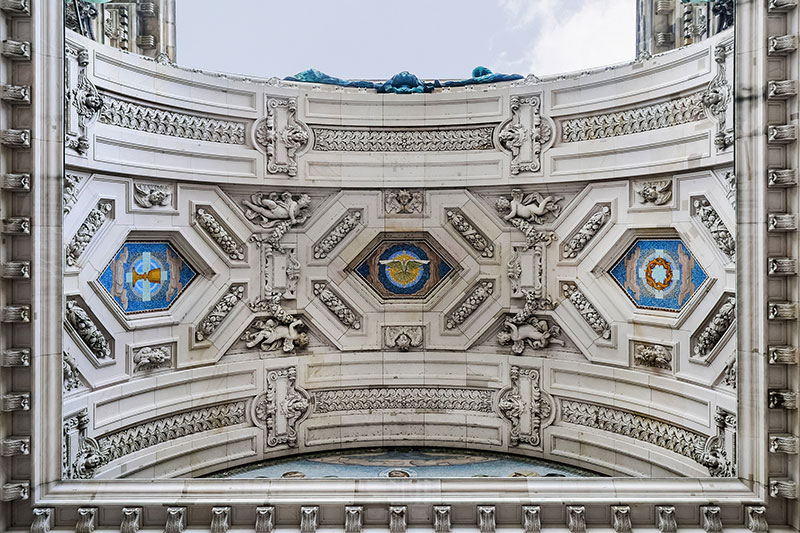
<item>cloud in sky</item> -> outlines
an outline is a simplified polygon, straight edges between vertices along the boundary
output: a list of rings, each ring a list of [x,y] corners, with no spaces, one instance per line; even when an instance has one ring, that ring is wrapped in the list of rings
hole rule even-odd
[[[634,59],[635,0],[405,0],[399,4],[370,0],[227,0],[225,9],[220,9],[218,0],[177,0],[177,40],[178,62],[186,66],[263,77],[290,75],[310,67],[344,78],[385,79],[402,70],[408,70],[424,78],[464,78],[477,65],[487,66],[496,72],[545,75]]]

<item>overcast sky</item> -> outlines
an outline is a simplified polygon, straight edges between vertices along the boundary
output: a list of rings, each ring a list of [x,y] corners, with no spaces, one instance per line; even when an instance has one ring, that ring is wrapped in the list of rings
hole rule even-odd
[[[385,79],[402,70],[407,70],[423,78],[466,78],[476,65],[487,66],[495,72],[546,75],[631,60],[635,54],[635,0],[356,0],[177,0],[177,60],[183,66],[262,77],[284,77],[312,67],[341,78]]]

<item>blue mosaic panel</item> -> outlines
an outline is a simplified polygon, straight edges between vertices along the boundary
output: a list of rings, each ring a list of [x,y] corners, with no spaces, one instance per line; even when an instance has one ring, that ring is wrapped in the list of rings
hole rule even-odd
[[[168,242],[126,242],[97,279],[124,312],[130,314],[164,310],[169,308],[195,277],[196,273]]]
[[[267,461],[230,470],[209,476],[217,478],[347,478],[353,479],[399,477],[440,478],[473,477],[581,477],[600,476],[593,472],[568,465],[539,459],[498,453],[428,448],[375,448],[369,449],[311,454]]]
[[[708,277],[706,273],[683,242],[679,239],[641,239],[636,241],[610,271],[612,277],[637,307],[647,309],[652,309],[678,312],[698,290]]]
[[[421,298],[426,296],[436,285],[453,271],[453,267],[437,254],[424,242],[406,242],[388,241],[381,244],[363,261],[354,270],[385,298]]]

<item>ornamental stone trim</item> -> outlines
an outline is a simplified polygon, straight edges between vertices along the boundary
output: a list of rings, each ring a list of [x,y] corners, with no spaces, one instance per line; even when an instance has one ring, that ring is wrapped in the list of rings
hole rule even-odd
[[[344,217],[332,228],[328,232],[314,247],[314,259],[325,259],[345,237],[357,227],[362,218],[362,210],[350,209]]]
[[[198,325],[195,330],[195,340],[201,342],[209,338],[215,332],[237,304],[244,297],[244,284],[234,284],[229,287],[227,291],[217,302],[214,306]]]
[[[245,135],[246,127],[245,123],[215,119],[183,112],[165,110],[146,105],[118,99],[104,92],[103,97],[103,105],[98,119],[101,123],[144,132],[188,139],[228,144],[245,144]]]
[[[693,199],[693,204],[694,216],[698,218],[702,224],[709,232],[719,249],[733,262],[736,256],[736,241],[722,221],[718,213],[706,198],[700,197]]]
[[[244,245],[234,238],[227,228],[222,225],[214,214],[207,208],[197,208],[195,219],[197,223],[231,260],[242,261],[245,259],[245,250]]]
[[[562,137],[562,142],[567,143],[607,138],[645,132],[698,121],[705,119],[705,110],[702,99],[703,92],[681,97],[669,101],[617,112],[609,113],[561,121]]]
[[[109,200],[102,200],[97,203],[96,207],[91,210],[78,230],[66,247],[66,264],[69,266],[75,266],[78,260],[107,219],[111,217],[114,203]]]
[[[447,220],[452,226],[474,250],[480,253],[481,257],[490,258],[494,257],[494,246],[488,238],[483,233],[476,229],[475,225],[468,219],[460,209],[450,209],[446,211]]]
[[[569,236],[562,245],[562,256],[567,259],[572,259],[577,257],[580,253],[606,224],[610,221],[611,211],[611,206],[608,204],[599,204],[594,207],[592,211],[580,228]]]
[[[597,309],[578,288],[574,283],[565,283],[562,286],[563,295],[570,301],[589,327],[602,338],[608,340],[611,338],[611,328],[608,322],[600,313]]]
[[[327,282],[319,282],[313,284],[313,292],[320,300],[337,318],[344,326],[357,330],[361,328],[361,324],[360,317],[338,296],[330,289]]]
[[[467,320],[478,308],[484,302],[491,296],[494,290],[494,281],[481,281],[477,286],[473,288],[465,300],[460,303],[447,317],[446,322],[447,329],[454,329]]]
[[[470,411],[486,413],[493,413],[492,399],[494,391],[488,389],[409,386],[407,387],[369,387],[345,389],[318,390],[312,392],[316,413],[323,413],[373,410],[397,410],[410,409],[436,411]]]
[[[713,315],[709,317],[695,339],[691,357],[706,360],[714,350],[728,330],[734,322],[736,317],[736,300],[734,296],[729,296],[721,301]]]
[[[426,152],[492,150],[494,146],[492,138],[494,127],[443,127],[427,129],[362,129],[318,127],[312,128],[314,139],[313,149],[317,151],[366,152]]]
[[[238,425],[246,422],[246,401],[237,401],[218,405],[196,409],[173,415],[151,420],[126,429],[101,436],[97,440],[101,449],[105,451],[106,463],[119,458],[159,444],[183,437],[207,431]]]

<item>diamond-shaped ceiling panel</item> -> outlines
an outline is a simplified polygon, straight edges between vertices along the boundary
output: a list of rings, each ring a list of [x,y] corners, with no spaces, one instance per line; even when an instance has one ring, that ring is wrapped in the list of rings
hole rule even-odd
[[[681,239],[641,239],[636,241],[610,271],[612,277],[637,307],[645,309],[652,309],[676,312],[680,310],[705,281],[708,276]]]
[[[97,280],[125,313],[130,314],[164,310],[169,308],[196,276],[196,272],[175,250],[169,242],[125,242]]]
[[[377,244],[355,267],[357,274],[384,299],[394,299],[425,298],[445,279],[454,271],[453,264],[434,249],[428,236],[398,234],[400,235],[385,234],[385,238],[380,239]]]

